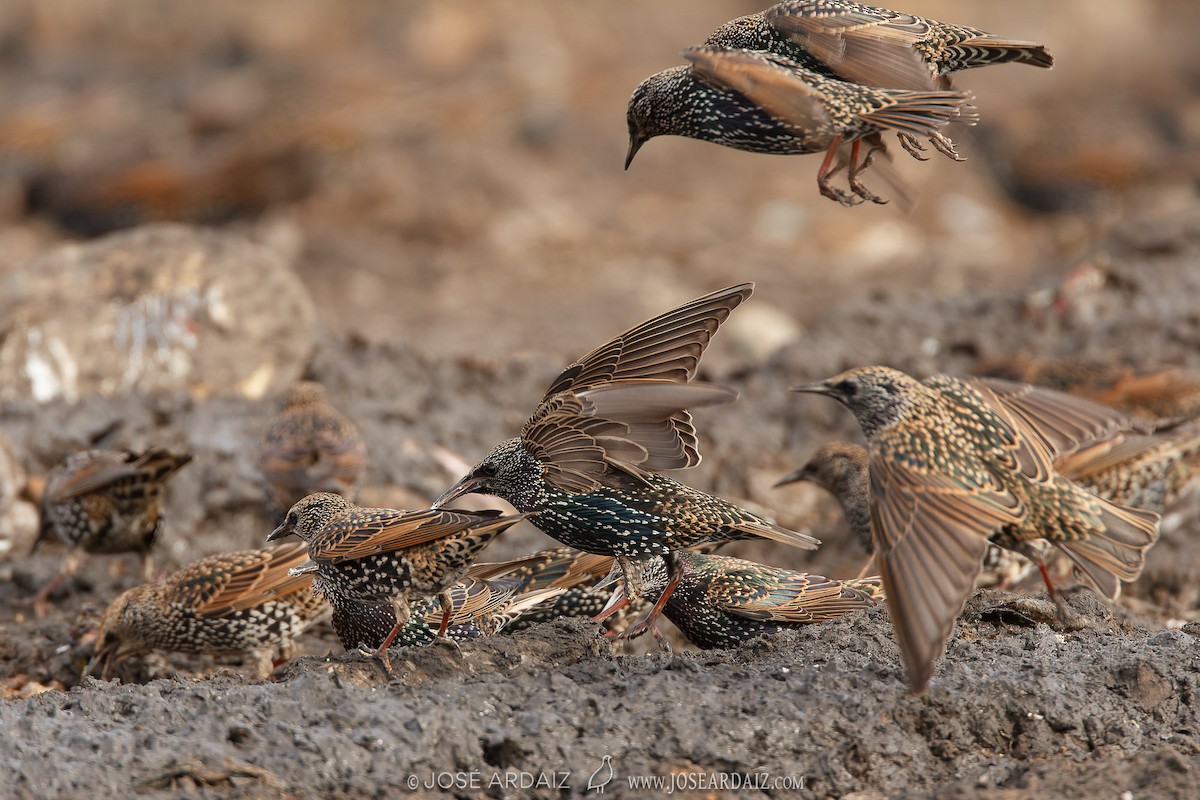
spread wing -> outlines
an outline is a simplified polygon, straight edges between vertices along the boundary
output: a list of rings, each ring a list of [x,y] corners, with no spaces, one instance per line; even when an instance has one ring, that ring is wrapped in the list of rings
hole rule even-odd
[[[335,517],[309,544],[309,556],[314,562],[339,563],[385,552],[401,551],[468,531],[478,535],[498,527],[507,527],[522,519],[524,515],[503,516],[497,511],[472,511],[437,509],[406,511],[391,509],[362,509]]]
[[[764,15],[770,24],[827,66],[836,74],[848,81],[873,86],[924,91],[940,88],[936,72],[915,46],[931,33],[931,24],[918,16],[850,4],[831,4],[817,0],[786,0],[767,10]]]
[[[717,330],[733,310],[752,294],[754,284],[744,283],[711,293],[632,328],[569,365],[557,378],[546,393],[545,401],[562,392],[578,391],[614,381],[649,379],[683,383],[694,378],[699,360]]]
[[[151,449],[140,455],[127,451],[92,450],[76,454],[62,467],[55,470],[49,479],[44,499],[48,503],[60,502],[106,488],[121,480],[134,477],[141,477],[149,481],[160,480],[191,461],[191,455],[177,455],[164,450]]]
[[[707,384],[679,384],[663,381],[612,383],[577,393],[562,393],[544,402],[520,433],[528,450],[542,463],[547,479],[563,490],[573,493],[593,491],[615,472],[636,477],[645,469],[677,469],[699,464],[698,439],[689,413],[682,408],[683,403],[693,407],[731,402],[738,395],[732,390]]]
[[[1016,521],[1020,514],[1019,501],[998,484],[980,480],[968,486],[931,472],[919,471],[900,459],[881,458],[873,446],[869,469],[872,530],[877,562],[883,582],[889,610],[913,689],[922,691],[971,591],[988,546],[988,538],[1004,525]]]
[[[1033,432],[1045,445],[1051,457],[1055,459],[1074,453],[1082,448],[1113,437],[1120,432],[1151,433],[1153,424],[1101,404],[1065,393],[1001,379],[977,378],[969,381],[987,388],[1012,415],[1027,429]]]
[[[311,582],[312,575],[289,576],[287,571],[306,560],[307,546],[302,542],[292,542],[258,551],[247,551],[218,555],[201,560],[172,578],[171,601],[190,607],[199,616],[214,618],[257,606],[275,597],[282,597],[307,588]]]

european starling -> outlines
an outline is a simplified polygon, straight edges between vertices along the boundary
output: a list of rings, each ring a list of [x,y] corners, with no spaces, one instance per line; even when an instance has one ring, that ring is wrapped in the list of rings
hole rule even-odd
[[[886,366],[850,370],[823,382],[799,387],[795,391],[821,393],[837,399],[854,413],[869,442],[869,501],[876,558],[913,691],[922,691],[974,583],[990,541],[1022,552],[1027,541],[1043,538],[1059,547],[1106,596],[1116,597],[1121,582],[1135,580],[1143,566],[1145,550],[1157,539],[1159,514],[1109,503],[1056,473],[1053,462],[1083,445],[1138,427],[1135,421],[1119,412],[1066,395],[1005,382],[972,382],[940,374],[921,382]]]
[[[297,574],[315,572],[314,588],[337,605],[344,599],[375,605],[392,605],[396,621],[391,637],[385,638],[377,653],[390,673],[387,650],[393,638],[409,623],[411,600],[438,594],[443,614],[439,636],[445,633],[453,609],[449,590],[464,577],[480,550],[506,529],[526,515],[502,516],[496,511],[479,512],[435,509],[415,511],[357,507],[338,494],[318,493],[305,498],[290,509],[283,523],[269,535],[268,542],[294,532],[308,543],[309,561],[294,568]]]
[[[677,67],[650,76],[635,89],[628,104],[627,118],[630,140],[626,169],[643,143],[660,134],[685,136],[751,152],[784,155],[827,152],[816,179],[822,195],[848,206],[864,200],[885,203],[857,180],[879,150],[887,151],[880,134],[895,131],[909,152],[920,159],[918,139],[925,138],[949,158],[960,159],[941,129],[952,121],[974,124],[978,119],[969,106],[970,93],[882,89],[851,83],[821,74],[785,56],[774,53],[707,45],[685,49],[683,55],[693,66]],[[833,163],[843,145],[851,145],[848,176],[851,196],[829,185],[828,178],[842,167]],[[861,143],[869,145],[867,156],[859,162]]]
[[[451,606],[449,623],[443,635],[448,640],[458,642],[487,637],[507,629],[528,610],[552,601],[564,590],[546,587],[529,590],[521,588],[521,580],[512,577],[490,580],[468,576],[447,590]],[[338,598],[332,602],[334,629],[346,650],[365,648],[376,651],[381,647],[395,626],[396,618],[392,605],[373,605],[356,601],[337,595],[330,596]],[[437,598],[425,597],[413,603],[410,618],[393,639],[391,646],[427,646],[437,642],[443,611]]]
[[[571,547],[617,559],[631,600],[642,599],[631,563],[693,545],[759,536],[811,550],[819,543],[807,534],[790,531],[729,503],[648,470],[693,467],[700,461],[695,430],[686,407],[730,402],[737,395],[730,390],[691,382],[703,351],[721,323],[753,290],[749,283],[712,293],[631,329],[567,367],[555,381],[517,438],[502,443],[434,503],[436,507],[468,493],[492,494],[506,500],[520,511],[534,513],[531,522],[550,536]],[[675,584],[671,583],[645,622],[650,622]]]
[[[868,456],[867,449],[859,445],[842,442],[833,442],[822,445],[805,465],[777,482],[776,487],[799,481],[809,481],[822,487],[837,499],[856,538],[867,553],[873,555],[863,567],[862,576],[874,565],[874,544],[871,538],[871,521],[869,505]],[[976,580],[976,587],[1007,587],[1024,579],[1035,567],[1033,562],[1020,553],[1003,549],[996,545],[989,545],[980,574]]]
[[[752,639],[790,627],[835,619],[853,611],[875,606],[882,593],[879,577],[838,582],[821,576],[777,568],[745,560],[723,556],[678,551],[672,555],[654,557],[643,563],[643,579],[648,590],[662,591],[670,580],[668,560],[676,560],[682,575],[679,585],[666,602],[662,612],[694,644],[704,649],[736,647]],[[624,598],[617,598],[613,605],[619,605]]]
[[[120,595],[105,612],[96,638],[96,656],[86,670],[102,664],[104,677],[114,662],[132,654],[154,650],[196,653],[252,653],[256,655],[257,673],[262,678],[270,673],[272,651],[280,651],[284,659],[290,657],[293,639],[329,612],[326,602],[311,591],[311,576],[291,576],[288,571],[306,560],[307,552],[303,543],[291,543],[264,549],[211,555],[174,573],[163,582],[135,587]]]
[[[325,388],[317,382],[298,381],[289,389],[279,415],[269,424],[259,445],[258,464],[264,479],[266,504],[273,518],[278,522],[295,503],[313,492],[332,492],[355,502],[366,463],[366,446],[355,425],[327,403]]]
[[[838,0],[785,0],[743,23],[767,49],[792,56],[794,50],[776,44],[781,37],[846,81],[875,86],[920,91],[948,87],[947,75],[964,69],[1012,62],[1050,68],[1054,59],[1044,46],[1031,42],[1007,39],[973,28],[932,20],[909,14]],[[728,42],[720,29],[714,35],[722,45],[749,47],[754,45]],[[767,30],[760,33],[756,17],[760,16]]]
[[[70,549],[61,571],[34,596],[34,604],[40,609],[50,594],[82,564],[83,553],[110,554],[136,552],[141,557],[144,580],[150,581],[153,571],[152,549],[161,525],[161,507],[167,480],[193,459],[191,455],[173,453],[160,449],[151,449],[141,453],[119,450],[88,450],[72,454],[49,473],[41,501],[41,525],[38,542],[54,534]]]

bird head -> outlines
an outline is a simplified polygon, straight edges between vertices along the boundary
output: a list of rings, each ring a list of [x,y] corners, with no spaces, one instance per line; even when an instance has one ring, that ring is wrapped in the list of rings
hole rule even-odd
[[[698,84],[690,75],[690,67],[682,66],[657,73],[645,79],[632,93],[627,108],[627,122],[630,140],[625,165],[627,170],[638,150],[654,136],[682,133],[677,129],[682,123],[681,110],[689,91]]]
[[[268,535],[267,542],[274,541],[294,533],[307,542],[330,521],[334,516],[351,508],[350,502],[340,495],[326,492],[322,492],[309,495],[297,502],[288,512],[283,522]]]
[[[796,392],[822,394],[836,399],[854,413],[865,435],[869,438],[881,429],[899,420],[911,403],[914,393],[921,389],[921,384],[903,372],[884,366],[872,366],[849,370],[824,381],[791,388]]]
[[[834,494],[839,494],[840,488],[859,483],[865,483],[867,476],[867,451],[860,445],[842,442],[831,442],[820,447],[805,465],[780,479],[775,485],[777,487],[796,482],[812,482]]]
[[[469,472],[435,501],[433,507],[438,508],[462,496],[473,493],[488,494],[502,498],[521,511],[533,511],[534,498],[539,480],[533,479],[541,475],[542,467],[526,448],[520,438],[514,438],[500,444]]]
[[[85,678],[99,668],[101,678],[106,680],[112,666],[119,661],[130,656],[150,649],[140,633],[147,605],[153,603],[153,595],[162,590],[158,585],[149,584],[130,589],[116,598],[105,611],[97,631],[95,642],[95,653],[84,669],[82,674]]]
[[[286,409],[325,404],[327,400],[326,390],[322,384],[314,381],[297,381],[287,390],[282,407]]]

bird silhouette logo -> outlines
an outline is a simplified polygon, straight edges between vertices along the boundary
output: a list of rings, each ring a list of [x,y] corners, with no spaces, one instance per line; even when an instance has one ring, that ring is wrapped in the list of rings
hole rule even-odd
[[[611,762],[611,755],[603,755],[601,764],[589,778],[588,782],[587,791],[595,790],[598,794],[603,794],[607,785],[613,780],[614,772]]]

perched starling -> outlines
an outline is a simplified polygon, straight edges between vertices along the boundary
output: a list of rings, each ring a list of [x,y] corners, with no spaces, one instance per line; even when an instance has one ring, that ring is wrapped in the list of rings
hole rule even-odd
[[[1054,460],[1122,430],[1136,430],[1137,422],[1116,411],[1066,395],[1005,382],[968,381],[941,374],[920,382],[892,368],[868,367],[845,372],[826,381],[796,388],[833,397],[853,411],[869,442],[869,503],[877,561],[913,691],[922,691],[974,583],[990,541],[1028,554],[1025,542],[1043,538],[1060,548],[1105,596],[1116,597],[1121,582],[1134,580],[1141,572],[1146,549],[1156,541],[1159,515],[1102,500],[1055,472]]]
[[[530,522],[569,547],[616,558],[626,581],[626,592],[635,602],[642,597],[631,562],[698,544],[758,536],[813,550],[819,542],[806,534],[790,531],[729,503],[648,470],[692,467],[700,462],[695,430],[686,407],[729,402],[737,394],[719,387],[691,382],[703,351],[721,323],[753,290],[748,283],[709,294],[627,331],[569,366],[555,381],[517,438],[502,443],[434,503],[436,507],[468,493],[492,494],[508,501],[520,511],[535,513]],[[673,581],[645,622],[649,623],[675,585]]]
[[[86,670],[102,664],[105,677],[113,663],[132,654],[154,650],[194,653],[254,653],[258,675],[265,678],[271,671],[271,654],[278,650],[285,659],[290,657],[293,639],[329,612],[327,603],[311,591],[311,575],[291,576],[288,571],[306,560],[307,548],[301,543],[291,543],[264,549],[211,555],[176,572],[163,582],[135,587],[120,595],[105,612],[96,638],[96,656]]]
[[[392,605],[396,621],[391,636],[383,641],[377,653],[390,672],[386,651],[393,638],[409,623],[411,600],[438,594],[443,614],[438,636],[445,634],[454,608],[449,590],[464,577],[480,550],[506,529],[526,515],[502,516],[496,511],[479,512],[435,509],[416,511],[357,507],[338,494],[318,493],[305,498],[290,509],[283,523],[269,535],[268,542],[294,532],[308,543],[309,561],[292,570],[299,574],[315,572],[314,588],[336,605],[344,599],[375,605]]]
[[[839,581],[816,575],[777,568],[745,560],[723,556],[678,551],[672,555],[654,557],[643,563],[643,580],[648,591],[663,591],[670,579],[669,560],[676,560],[682,575],[679,585],[664,604],[663,613],[694,644],[704,649],[736,647],[752,639],[790,627],[835,619],[851,612],[874,606],[882,596],[880,578]],[[617,598],[613,605],[620,604],[624,598]]]
[[[973,28],[932,20],[909,14],[838,0],[784,0],[760,14],[732,22],[715,32],[709,43],[776,51],[795,58],[796,49],[807,54],[844,80],[874,86],[920,91],[948,87],[947,75],[960,70],[1003,63],[1022,63],[1044,68],[1053,66],[1053,58],[1044,46],[1031,42],[1004,38]],[[753,44],[731,40],[726,27],[749,30]],[[793,45],[794,49],[779,45],[780,38]]]
[[[355,425],[328,404],[324,387],[316,382],[298,381],[289,389],[279,415],[270,423],[259,445],[258,464],[264,479],[266,505],[274,519],[278,522],[295,503],[314,492],[332,492],[355,502],[366,463],[366,446]]]
[[[468,576],[448,590],[451,608],[449,623],[443,636],[451,641],[458,642],[487,637],[504,630],[529,610],[553,601],[564,589],[546,587],[529,590],[522,588],[520,579],[512,577],[490,580]],[[362,648],[378,651],[394,628],[396,620],[393,605],[373,605],[353,600],[341,595],[333,595],[333,627],[346,650]],[[395,636],[390,646],[427,646],[437,642],[443,611],[437,598],[425,597],[413,603],[409,620]]]
[[[80,567],[83,553],[109,554],[136,552],[142,560],[144,580],[151,580],[153,571],[152,550],[161,525],[161,506],[167,480],[192,459],[192,455],[171,453],[161,449],[151,449],[141,453],[119,450],[88,450],[72,454],[49,473],[41,501],[41,527],[38,542],[54,534],[70,549],[67,559],[61,571],[35,595],[34,602],[39,608],[56,588]]]
[[[951,122],[976,123],[968,93],[944,91],[911,91],[863,86],[821,74],[785,56],[767,52],[707,45],[685,49],[683,55],[693,66],[677,67],[650,76],[635,89],[629,101],[627,117],[630,140],[626,169],[643,143],[660,134],[684,136],[756,153],[787,155],[827,152],[816,179],[822,195],[848,206],[866,200],[885,202],[860,184],[859,175],[869,166],[876,151],[885,150],[881,133],[895,131],[909,152],[920,159],[918,139],[927,139],[947,157],[960,158],[940,130]],[[842,167],[833,163],[843,145],[850,145],[848,180],[852,195],[829,186],[828,178]],[[868,143],[868,155],[859,161],[862,142]]]

